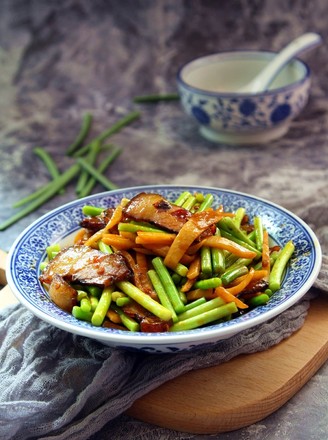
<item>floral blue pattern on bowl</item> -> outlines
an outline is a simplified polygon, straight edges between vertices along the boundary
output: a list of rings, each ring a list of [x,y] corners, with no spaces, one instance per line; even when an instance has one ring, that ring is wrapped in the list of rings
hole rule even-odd
[[[306,64],[299,60],[293,60],[279,73],[270,90],[256,94],[237,93],[238,87],[247,82],[274,54],[270,52],[238,51],[206,56],[192,61],[180,69],[177,76],[177,82],[183,108],[199,125],[201,134],[206,138],[213,141],[228,143],[261,143],[276,139],[286,133],[292,120],[297,117],[307,103],[310,89],[310,70]]]
[[[159,185],[136,187],[102,193],[73,201],[46,214],[32,224],[17,238],[8,255],[7,277],[8,283],[20,302],[38,317],[55,326],[72,333],[98,340],[107,345],[153,353],[172,353],[184,350],[190,350],[214,343],[272,318],[291,306],[303,296],[315,281],[321,264],[321,252],[319,243],[314,233],[301,219],[279,206],[253,196],[223,189],[193,186],[166,186]],[[117,205],[123,197],[130,198],[142,191],[159,193],[169,200],[175,200],[181,192],[186,190],[205,193],[212,192],[216,206],[222,204],[228,210],[235,210],[242,205],[251,216],[260,215],[272,239],[281,246],[291,239],[295,242],[296,250],[285,277],[283,287],[272,296],[268,304],[257,308],[231,321],[198,329],[173,333],[147,333],[131,332],[93,326],[89,323],[77,320],[71,315],[58,308],[50,299],[48,293],[39,282],[40,264],[46,257],[46,247],[54,242],[63,241],[68,243],[79,228],[79,221],[83,218],[82,207],[86,204],[103,207],[112,207]]]

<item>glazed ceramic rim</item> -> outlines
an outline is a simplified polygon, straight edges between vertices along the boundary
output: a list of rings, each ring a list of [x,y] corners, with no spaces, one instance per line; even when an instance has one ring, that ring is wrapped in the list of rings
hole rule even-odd
[[[218,92],[216,92],[205,90],[189,84],[182,78],[183,70],[192,66],[193,64],[197,67],[198,64],[202,65],[205,60],[213,61],[207,64],[213,64],[219,60],[245,58],[249,59],[250,56],[256,59],[263,55],[269,59],[277,53],[273,51],[245,50],[235,50],[233,51],[226,51],[215,53],[195,58],[180,67],[177,73],[177,83],[187,89],[205,95],[219,97],[230,97],[234,98],[239,97],[250,97],[248,96],[259,97],[277,94],[288,90],[292,90],[300,86],[310,79],[311,73],[310,67],[305,62],[298,58],[293,58],[288,64],[292,62],[297,62],[305,68],[304,76],[300,79],[292,83],[285,86],[257,93]]]
[[[178,346],[184,343],[197,346],[202,343],[207,343],[224,339],[273,318],[295,304],[312,286],[320,270],[322,257],[320,244],[315,234],[307,224],[294,214],[282,207],[265,199],[244,193],[227,189],[194,185],[146,185],[105,192],[93,195],[67,203],[45,214],[35,221],[20,234],[13,244],[8,254],[7,267],[7,281],[18,300],[36,316],[54,326],[69,332],[101,341],[106,344],[124,346],[128,348],[146,346]],[[31,272],[34,281],[38,283],[38,292],[46,292],[38,280],[40,272],[40,265],[46,254],[45,248],[33,259],[34,267],[30,267],[32,262],[28,260],[28,269],[24,268],[23,260],[30,249],[31,244],[27,239],[30,235],[34,241],[36,231],[40,231],[40,228],[49,229],[50,220],[61,216],[67,216],[67,209],[72,214],[81,211],[82,206],[99,200],[108,202],[112,198],[121,198],[125,195],[130,197],[142,191],[175,192],[188,191],[215,192],[217,197],[239,197],[246,202],[253,204],[262,211],[265,207],[269,210],[298,226],[307,236],[311,250],[311,269],[302,285],[287,298],[270,308],[263,307],[264,312],[252,317],[252,311],[245,315],[246,319],[229,321],[231,325],[224,327],[217,325],[181,332],[150,333],[132,332],[94,327],[90,324],[75,320],[75,323],[67,322],[58,313],[67,316],[71,319],[71,315],[61,310],[51,302],[47,293],[45,298],[40,298],[40,303],[45,301],[55,308],[57,315],[51,315],[30,302],[25,290],[29,282],[26,270]],[[78,222],[74,228],[65,230],[66,236],[60,230],[57,240],[63,239],[79,229]],[[24,274],[25,286],[21,285],[17,277],[17,264],[21,264],[19,271]],[[56,240],[53,233],[51,239]],[[34,244],[40,247],[39,243]]]

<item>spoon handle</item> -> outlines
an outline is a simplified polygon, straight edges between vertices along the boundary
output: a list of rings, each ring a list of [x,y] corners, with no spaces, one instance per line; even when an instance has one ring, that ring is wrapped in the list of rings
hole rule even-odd
[[[278,73],[286,64],[290,60],[296,55],[309,49],[318,46],[322,41],[321,36],[315,33],[306,33],[297,38],[290,43],[280,52],[274,58],[261,72],[259,75],[246,86],[241,89],[244,92],[254,93],[266,90]]]

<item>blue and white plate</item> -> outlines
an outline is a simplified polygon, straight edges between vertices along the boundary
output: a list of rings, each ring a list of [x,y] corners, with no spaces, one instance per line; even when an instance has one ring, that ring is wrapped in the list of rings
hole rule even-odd
[[[15,241],[8,255],[7,276],[8,283],[18,300],[39,318],[59,328],[69,332],[94,339],[111,346],[140,350],[151,353],[171,353],[183,350],[190,350],[225,339],[274,317],[293,305],[306,293],[314,282],[319,272],[321,264],[321,251],[319,242],[312,230],[298,217],[274,203],[249,195],[228,190],[209,187],[157,185],[159,186],[142,186],[101,193],[68,203],[44,215],[28,227]],[[46,247],[55,242],[66,240],[80,228],[79,223],[83,217],[82,208],[85,204],[103,207],[115,207],[123,198],[131,198],[142,191],[159,193],[169,200],[174,201],[181,191],[213,193],[215,206],[222,204],[226,210],[235,210],[242,205],[251,217],[259,214],[272,239],[281,246],[291,239],[295,243],[296,250],[285,276],[282,288],[273,295],[267,305],[259,307],[233,320],[227,322],[189,331],[170,333],[142,333],[95,327],[88,323],[76,319],[56,306],[50,299],[48,293],[39,282],[40,264],[46,257]]]

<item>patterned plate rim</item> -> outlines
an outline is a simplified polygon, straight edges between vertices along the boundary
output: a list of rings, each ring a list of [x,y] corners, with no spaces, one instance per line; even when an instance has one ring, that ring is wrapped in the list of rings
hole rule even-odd
[[[198,343],[206,339],[215,337],[217,341],[226,338],[270,319],[292,306],[309,290],[318,275],[321,265],[322,256],[319,241],[310,227],[300,218],[286,209],[274,203],[262,198],[237,191],[207,186],[187,185],[147,185],[123,188],[118,190],[100,193],[69,202],[45,214],[35,221],[20,234],[13,244],[8,254],[7,271],[7,281],[19,301],[38,317],[57,327],[73,333],[110,343],[131,344],[136,346],[144,344],[177,344],[185,342],[191,342]],[[38,304],[33,303],[26,292],[29,287],[26,283],[32,281],[35,285],[41,297],[48,296],[38,280],[39,266],[45,255],[45,247],[41,249],[39,243],[38,255],[33,264],[28,267],[18,269],[20,261],[30,251],[30,257],[34,253],[25,247],[35,232],[50,221],[53,217],[58,216],[68,211],[80,210],[84,204],[95,204],[109,200],[113,202],[128,194],[132,195],[142,191],[148,192],[155,191],[162,193],[179,193],[187,190],[192,191],[213,192],[216,198],[227,198],[243,204],[250,204],[255,210],[260,209],[267,213],[274,214],[296,228],[298,235],[297,239],[303,239],[308,251],[306,258],[306,274],[299,287],[291,292],[284,291],[282,297],[242,316],[226,323],[220,324],[183,332],[154,334],[150,333],[130,332],[101,328],[96,328],[87,323],[75,320],[72,316],[63,312],[45,298]],[[276,242],[281,241],[281,237],[276,237],[271,230],[275,225],[267,225],[270,234]],[[295,274],[297,269],[290,268],[286,276],[286,284],[290,276]],[[17,277],[18,272],[26,274],[26,281],[21,282]],[[47,245],[54,241],[54,234],[49,233]],[[75,230],[70,228],[64,235],[58,235],[63,239]],[[43,308],[44,304],[50,305],[51,313]],[[78,222],[74,229],[78,230]]]

